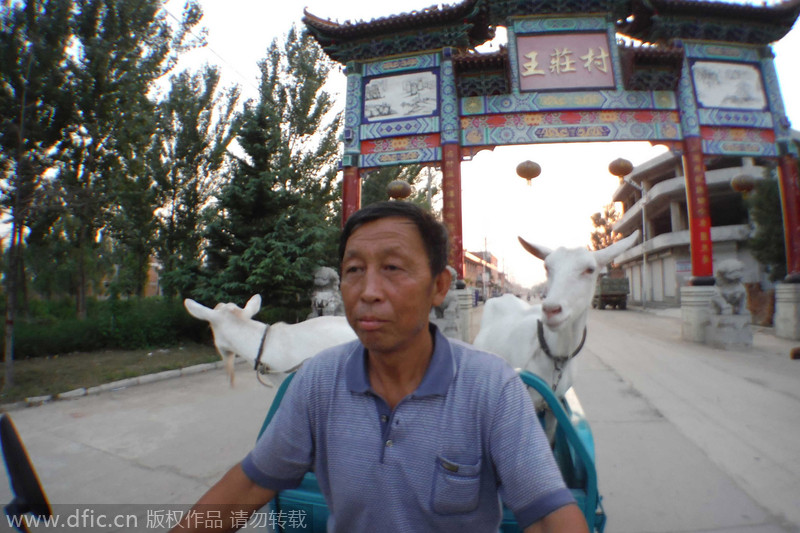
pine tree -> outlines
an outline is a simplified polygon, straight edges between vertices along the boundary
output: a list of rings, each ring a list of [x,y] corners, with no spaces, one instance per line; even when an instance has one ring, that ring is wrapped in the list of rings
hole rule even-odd
[[[769,280],[776,281],[783,279],[787,274],[783,221],[779,186],[777,179],[768,179],[758,180],[755,189],[746,200],[751,221],[755,227],[755,231],[748,243],[754,256],[761,264],[766,265],[769,271]]]
[[[311,37],[291,28],[282,47],[274,40],[260,65],[261,77],[258,101],[247,101],[239,117],[241,124],[237,139],[243,154],[235,160],[227,183],[222,190],[216,209],[218,216],[209,226],[206,253],[206,278],[196,292],[198,298],[208,301],[232,301],[242,303],[258,292],[283,320],[293,321],[308,314],[307,296],[311,289],[314,270],[321,265],[336,266],[336,246],[339,224],[333,211],[340,116],[331,118],[332,100],[323,87],[332,65]]]
[[[441,175],[429,168],[425,169],[420,165],[415,165],[382,167],[362,174],[361,206],[366,206],[372,203],[388,200],[387,187],[393,180],[402,180],[408,182],[412,187],[412,195],[407,199],[433,212],[434,199],[440,194]]]

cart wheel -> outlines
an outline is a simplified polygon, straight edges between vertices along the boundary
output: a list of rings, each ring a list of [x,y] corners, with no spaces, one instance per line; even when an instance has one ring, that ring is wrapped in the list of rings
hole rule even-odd
[[[625,310],[627,306],[627,303],[624,301],[620,303],[619,307],[621,310]]]
[[[0,440],[2,444],[3,455],[14,498],[5,508],[7,515],[12,517],[21,516],[27,513],[42,517],[51,516],[52,511],[24,447],[10,418],[6,413],[0,417]],[[28,531],[23,524],[21,531]]]

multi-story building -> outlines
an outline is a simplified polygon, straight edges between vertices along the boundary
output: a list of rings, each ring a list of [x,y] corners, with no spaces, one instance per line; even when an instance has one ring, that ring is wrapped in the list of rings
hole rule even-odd
[[[505,280],[505,275],[499,267],[497,258],[489,252],[473,252],[465,251],[464,255],[465,277],[465,281],[468,286],[478,290],[481,298],[489,298],[499,291]]]
[[[622,203],[623,213],[612,229],[626,236],[644,227],[644,240],[618,257],[615,262],[624,269],[631,282],[631,301],[641,303],[643,293],[646,304],[680,305],[680,287],[690,284],[691,272],[690,237],[682,159],[678,154],[668,152],[635,168],[620,185],[613,195],[613,201]],[[706,161],[706,179],[708,190],[713,260],[715,264],[727,258],[738,258],[745,266],[745,284],[750,288],[763,288],[769,284],[765,270],[750,253],[747,243],[751,233],[751,227],[743,195],[732,187],[733,179],[748,176],[755,180],[766,179],[769,170],[764,161],[746,157],[720,157]]]

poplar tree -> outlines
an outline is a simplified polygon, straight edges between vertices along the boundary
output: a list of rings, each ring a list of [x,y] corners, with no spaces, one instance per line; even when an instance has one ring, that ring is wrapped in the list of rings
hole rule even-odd
[[[0,118],[0,196],[3,210],[10,214],[11,224],[8,257],[4,279],[6,287],[6,311],[4,337],[5,386],[13,385],[13,349],[14,329],[20,298],[24,301],[25,271],[23,260],[23,241],[24,229],[31,219],[36,198],[40,193],[45,174],[53,165],[53,159],[70,115],[69,93],[64,88],[66,79],[65,52],[69,36],[69,4],[61,0],[31,0],[22,4],[5,4],[0,14]]]
[[[216,208],[217,218],[209,227],[207,238],[205,280],[195,293],[201,300],[244,302],[255,293],[261,294],[268,306],[282,310],[282,319],[292,321],[306,315],[314,270],[319,266],[337,264],[336,244],[340,223],[333,211],[340,116],[331,117],[332,99],[323,87],[332,64],[312,38],[292,27],[281,47],[274,39],[260,65],[259,95],[256,100],[246,102],[239,118],[241,125],[237,138],[242,154],[234,159],[228,181],[221,192]]]
[[[69,61],[76,120],[70,131],[58,179],[65,208],[63,228],[72,247],[75,275],[76,306],[78,317],[85,317],[92,266],[101,251],[101,238],[112,217],[121,213],[112,207],[121,201],[129,213],[135,208],[140,215],[147,215],[147,197],[138,198],[142,203],[134,207],[137,191],[148,190],[150,177],[142,175],[143,141],[153,134],[153,105],[148,96],[156,81],[171,70],[181,52],[193,44],[188,31],[200,21],[202,12],[196,3],[187,2],[180,25],[174,31],[159,0],[74,0],[74,29],[75,45]],[[151,225],[143,226],[140,220],[128,226],[147,230]]]
[[[208,207],[213,195],[219,192],[222,171],[228,148],[238,129],[238,121],[232,117],[240,96],[238,88],[219,91],[220,72],[214,67],[207,67],[195,75],[185,72],[172,78],[169,94],[159,106],[158,132],[154,139],[147,159],[157,183],[157,214],[155,251],[161,265],[160,281],[164,295],[168,297],[189,295],[195,286],[200,268],[203,230],[209,218],[215,215]]]

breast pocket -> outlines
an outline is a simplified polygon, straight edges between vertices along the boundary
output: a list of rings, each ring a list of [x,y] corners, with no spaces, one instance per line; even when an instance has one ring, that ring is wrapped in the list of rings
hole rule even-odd
[[[470,465],[450,461],[442,456],[438,456],[434,479],[432,505],[434,512],[441,514],[454,514],[467,513],[475,510],[478,506],[480,489],[480,476],[481,464],[480,460],[475,464]]]

